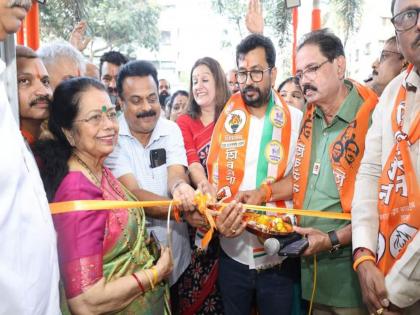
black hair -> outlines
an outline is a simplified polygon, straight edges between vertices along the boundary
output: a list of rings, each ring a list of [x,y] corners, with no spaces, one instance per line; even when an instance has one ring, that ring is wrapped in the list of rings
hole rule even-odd
[[[156,85],[157,91],[159,86],[158,81],[158,76],[157,71],[154,65],[150,62],[142,60],[134,60],[136,61],[131,61],[122,66],[119,72],[117,80],[117,88],[119,96],[123,98],[122,93],[123,95],[123,84],[124,80],[128,77],[146,77],[150,75],[153,79]]]
[[[302,41],[298,46],[297,51],[298,51],[302,48],[307,45],[314,45],[318,46],[321,52],[330,62],[340,56],[345,56],[344,49],[342,42],[337,36],[327,29],[322,29],[315,31],[311,32],[304,35]]]
[[[119,66],[126,64],[128,62],[128,58],[121,53],[116,51],[110,51],[105,53],[101,56],[100,61],[99,69],[100,77],[102,77],[102,67],[104,62],[106,62]]]
[[[187,91],[183,90],[177,90],[176,92],[172,94],[168,103],[168,107],[171,109],[172,109],[175,98],[179,95],[180,95],[184,96],[188,98],[189,97],[189,93]]]
[[[166,81],[168,85],[168,88],[170,88],[170,83],[167,79],[163,78],[161,78],[157,81],[159,82],[162,81]]]
[[[236,48],[236,59],[237,67],[239,64],[239,59],[250,51],[260,47],[264,48],[268,65],[271,68],[275,66],[276,58],[276,53],[275,48],[271,39],[260,34],[250,34],[242,40]]]
[[[292,82],[298,87],[299,87],[300,90],[301,88],[299,83],[299,79],[295,77],[291,76],[293,77],[289,77],[287,78],[282,82],[280,83],[277,89],[277,93],[278,91],[279,93],[284,86],[285,85],[290,82]]]
[[[230,91],[228,87],[226,76],[219,62],[211,57],[204,57],[197,60],[194,64],[191,70],[190,75],[190,85],[189,92],[190,96],[188,102],[188,114],[194,119],[198,119],[201,114],[201,109],[195,100],[193,93],[193,79],[192,77],[194,69],[201,65],[204,65],[208,67],[214,79],[215,83],[215,104],[216,102],[215,115],[214,120],[217,120],[226,103],[230,97]]]
[[[52,101],[49,106],[49,112],[48,127],[54,139],[41,140],[36,143],[34,150],[35,156],[39,157],[41,165],[40,169],[41,175],[47,195],[49,201],[52,201],[58,187],[63,179],[69,171],[67,163],[73,151],[73,149],[63,131],[72,129],[74,124],[74,120],[79,111],[79,105],[81,94],[92,88],[106,92],[106,88],[102,83],[95,79],[86,77],[78,77],[63,81],[57,86],[54,92]]]
[[[177,90],[176,92],[172,94],[169,98],[169,100],[166,107],[168,110],[167,114],[166,112],[166,116],[169,120],[170,118],[173,107],[174,102],[176,97],[180,95],[189,98],[189,94],[187,91],[183,90]]]

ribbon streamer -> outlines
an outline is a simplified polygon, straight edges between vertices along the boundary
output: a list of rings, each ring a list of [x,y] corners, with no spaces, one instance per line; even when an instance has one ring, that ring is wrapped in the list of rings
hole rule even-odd
[[[176,206],[182,204],[178,201],[171,200],[163,201],[117,201],[95,200],[79,200],[75,201],[71,201],[51,203],[50,208],[52,214],[58,214],[76,211],[107,210],[115,209],[143,207],[162,206],[169,206],[167,227],[168,231],[168,242],[170,245],[171,233],[169,223],[172,206]],[[331,219],[347,220],[351,220],[351,213],[335,213],[311,210],[300,210],[274,207],[260,206],[244,204],[243,207],[250,212],[261,211],[282,214],[291,214],[301,216],[307,216]],[[225,203],[218,203],[212,204],[210,196],[198,192],[194,199],[199,212],[206,217],[210,227],[202,239],[202,244],[205,249],[211,241],[216,225],[213,217],[207,206],[215,206],[220,211],[229,204]]]
[[[73,211],[107,210],[113,209],[142,207],[163,206],[168,206],[172,203],[173,206],[182,204],[178,201],[169,200],[165,201],[113,201],[91,200],[78,200],[76,201],[71,201],[51,203],[50,208],[52,214],[56,214],[65,213]],[[291,214],[301,216],[305,216],[343,220],[351,220],[351,213],[340,213],[311,210],[302,210],[283,208],[260,206],[244,204],[243,207],[251,212],[257,211],[270,212],[282,214]],[[201,196],[195,198],[199,211],[208,219],[210,224],[214,223],[214,220],[207,210],[207,200],[203,201]],[[220,204],[214,204],[215,206],[226,207],[227,203],[222,203]]]

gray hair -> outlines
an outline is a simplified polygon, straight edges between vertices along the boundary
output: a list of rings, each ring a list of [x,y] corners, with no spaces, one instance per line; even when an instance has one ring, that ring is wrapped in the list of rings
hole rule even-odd
[[[70,43],[63,41],[56,41],[45,45],[41,46],[37,51],[38,56],[42,59],[43,63],[47,66],[47,65],[54,64],[60,60],[58,59],[64,58],[69,59],[77,65],[79,69],[81,74],[84,75],[86,71],[86,61],[83,55],[74,47]]]

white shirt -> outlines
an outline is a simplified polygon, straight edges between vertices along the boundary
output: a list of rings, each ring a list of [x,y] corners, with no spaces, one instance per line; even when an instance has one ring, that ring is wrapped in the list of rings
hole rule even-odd
[[[161,196],[169,197],[167,178],[168,174],[167,168],[172,165],[178,165],[187,166],[187,160],[182,135],[179,128],[175,123],[164,118],[159,118],[150,138],[148,145],[145,147],[132,135],[123,114],[119,119],[120,128],[118,144],[111,155],[106,159],[105,163],[112,171],[116,178],[129,174],[133,175],[142,189],[149,191]],[[170,277],[170,285],[174,284],[190,263],[191,255],[191,251],[186,223],[177,223],[171,220],[172,236],[172,246],[174,262],[174,269]],[[149,230],[153,230],[159,240],[163,244],[167,244],[167,221],[165,220],[148,217],[146,225]],[[150,167],[150,151],[156,149],[164,148],[166,152],[166,164],[153,168]]]
[[[253,251],[255,247],[262,247],[261,243],[255,235],[245,230],[242,234],[234,238],[226,238],[222,237],[220,241],[222,248],[229,257],[240,263],[248,266],[252,269],[269,266],[281,262],[282,259],[277,255],[271,256],[266,256],[262,259],[255,260]],[[239,188],[240,191],[256,189],[257,165],[260,154],[265,154],[259,151],[262,135],[264,123],[264,118],[258,118],[250,114],[250,122],[246,155],[245,158],[245,167],[243,179]],[[290,147],[285,175],[287,177],[293,166],[294,158],[294,154],[299,133],[300,125],[302,117],[302,112],[294,107],[288,106],[291,117],[291,128]]]
[[[407,83],[417,88],[416,93],[407,89],[407,103],[403,131],[407,133],[415,117],[420,110],[420,78],[414,68],[405,82],[406,71],[391,81],[385,89],[373,114],[371,126],[366,137],[366,149],[356,178],[355,191],[352,207],[352,235],[353,249],[364,247],[376,254],[379,225],[379,218],[377,209],[378,197],[378,182],[385,164],[394,145],[394,135],[392,130],[391,117],[397,94],[401,85]],[[386,286],[391,302],[400,307],[407,307],[420,300],[420,235],[418,232],[402,256],[394,265],[386,277]],[[411,160],[417,176],[417,182],[420,182],[420,140],[410,147]]]
[[[56,237],[46,196],[36,163],[32,154],[26,146],[21,135],[8,101],[3,79],[2,77],[0,81],[0,142],[2,146],[0,157],[0,253],[0,314],[38,315],[52,315],[61,314],[59,306],[59,271],[56,244]],[[0,60],[0,75],[3,75],[5,68],[4,62]]]

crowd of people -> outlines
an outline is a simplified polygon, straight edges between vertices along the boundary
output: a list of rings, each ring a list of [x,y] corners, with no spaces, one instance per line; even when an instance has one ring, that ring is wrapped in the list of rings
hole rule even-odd
[[[395,35],[385,42],[381,55],[373,64],[371,75],[363,84],[348,78],[344,48],[340,38],[327,29],[310,32],[302,38],[296,52],[296,74],[277,85],[276,52],[272,40],[264,35],[261,6],[258,0],[250,0],[247,16],[248,35],[236,46],[236,68],[224,71],[218,61],[210,57],[199,58],[191,67],[188,90],[171,91],[171,85],[148,60],[131,60],[118,51],[104,52],[97,67],[81,54],[89,41],[84,37],[85,21],[76,26],[70,40],[46,44],[36,51],[24,46],[16,46],[18,104],[9,104],[5,86],[15,83],[0,79],[0,138],[4,145],[0,167],[0,234],[3,239],[0,245],[0,314],[159,314],[296,315],[310,313],[316,315],[420,315],[420,165],[420,19],[420,0],[393,0],[391,9]],[[306,215],[289,217],[294,232],[307,239],[308,247],[296,258],[267,254],[260,235],[247,228],[246,215],[252,205],[308,210]],[[31,6],[31,0],[0,0],[0,41],[16,32]],[[52,213],[49,204],[67,201],[159,201],[160,205],[97,210],[63,209]],[[197,194],[209,197],[211,210],[205,216],[197,203]],[[311,214],[309,210],[317,210],[325,214],[351,214],[351,221]],[[217,232],[205,242],[213,219]],[[18,122],[13,118],[12,106],[20,108]],[[172,199],[178,203],[169,214],[168,204]],[[0,60],[0,74],[4,73],[7,64]],[[222,200],[225,206],[213,208]]]

